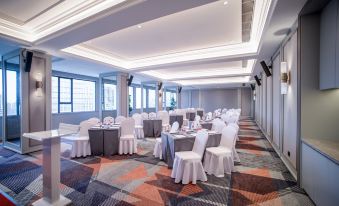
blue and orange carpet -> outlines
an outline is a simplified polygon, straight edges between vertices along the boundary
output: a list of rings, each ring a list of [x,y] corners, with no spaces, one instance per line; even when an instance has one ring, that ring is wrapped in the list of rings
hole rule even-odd
[[[143,140],[139,142],[138,154],[127,156],[115,156],[110,158],[102,157],[93,157],[69,159],[70,150],[68,144],[62,143],[61,176],[60,190],[62,194],[72,200],[72,205],[91,205],[95,206],[104,205],[143,205],[147,206],[168,205],[190,205],[194,206],[233,205],[314,205],[302,189],[298,187],[295,180],[284,165],[269,143],[264,137],[254,122],[249,119],[243,119],[240,124],[240,140],[236,143],[241,162],[236,164],[236,172],[222,178],[217,178],[213,176],[208,176],[208,182],[199,182],[195,185],[189,185],[175,184],[170,176],[171,170],[162,162],[152,156],[154,141],[149,139]],[[14,199],[20,205],[29,205],[42,196],[42,159],[41,152],[34,153],[29,155],[21,155],[0,147],[0,189]]]

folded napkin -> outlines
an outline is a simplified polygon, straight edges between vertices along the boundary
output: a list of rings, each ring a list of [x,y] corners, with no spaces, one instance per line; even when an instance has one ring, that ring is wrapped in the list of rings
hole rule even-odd
[[[187,137],[184,135],[177,134],[179,135],[174,135],[175,137],[180,138]]]

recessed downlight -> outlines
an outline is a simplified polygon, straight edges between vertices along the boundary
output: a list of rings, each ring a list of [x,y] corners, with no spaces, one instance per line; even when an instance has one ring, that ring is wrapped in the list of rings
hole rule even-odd
[[[141,27],[142,29],[142,25],[141,25],[136,26],[140,29]]]
[[[228,3],[228,1],[224,1],[223,5],[227,5]]]

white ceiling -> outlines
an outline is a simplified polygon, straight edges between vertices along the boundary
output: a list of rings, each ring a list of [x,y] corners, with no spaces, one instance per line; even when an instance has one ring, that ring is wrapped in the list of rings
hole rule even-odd
[[[181,52],[232,44],[241,43],[242,39],[241,20],[241,1],[237,0],[228,0],[228,4],[224,5],[224,1],[219,1],[198,7],[173,14],[137,25],[115,32],[91,40],[84,43],[96,49],[110,53],[118,57],[128,60],[133,60],[174,53]]]

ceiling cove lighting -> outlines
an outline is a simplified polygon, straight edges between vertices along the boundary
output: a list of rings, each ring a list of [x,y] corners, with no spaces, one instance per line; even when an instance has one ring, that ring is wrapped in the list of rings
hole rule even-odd
[[[262,34],[266,25],[268,20],[271,16],[277,1],[275,0],[262,0],[260,1],[255,1],[252,26],[250,37],[250,41],[242,43],[229,45],[222,45],[214,47],[194,50],[192,51],[180,52],[152,57],[135,60],[125,60],[111,54],[107,55],[112,59],[116,59],[120,61],[121,65],[116,65],[112,62],[109,63],[122,69],[129,70],[140,68],[145,68],[151,66],[164,65],[173,63],[184,62],[207,59],[238,57],[246,55],[253,55],[258,53],[262,38]],[[103,51],[98,49],[91,48],[92,54],[88,55],[87,52],[81,51],[85,48],[82,46],[77,45],[61,50],[67,53],[98,61],[102,60],[101,54],[106,55],[108,54]],[[97,55],[93,55],[94,52]],[[104,60],[103,63],[107,63]]]
[[[290,81],[290,76],[288,72],[287,63],[288,62],[282,62],[280,63],[281,73],[281,94],[283,94],[283,95],[287,94],[288,89],[288,85]]]
[[[210,85],[223,84],[242,83],[248,83],[250,79],[250,76],[243,76],[241,77],[235,77],[217,78],[212,78],[200,79],[188,80],[184,80],[172,81],[175,83],[183,86],[202,85]]]

